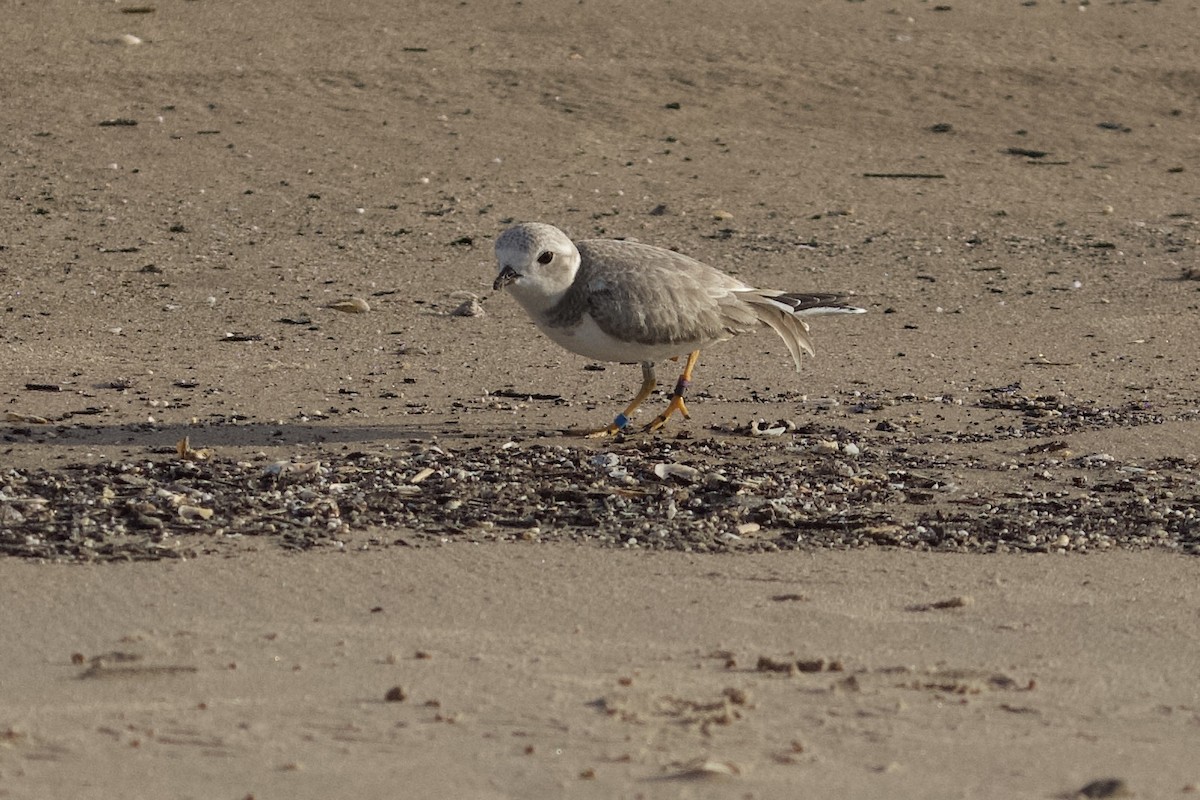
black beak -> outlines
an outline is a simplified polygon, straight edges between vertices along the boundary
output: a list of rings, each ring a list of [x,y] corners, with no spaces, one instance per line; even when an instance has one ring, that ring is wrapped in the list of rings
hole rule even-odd
[[[498,291],[523,276],[509,266],[504,266],[493,283],[493,289]]]

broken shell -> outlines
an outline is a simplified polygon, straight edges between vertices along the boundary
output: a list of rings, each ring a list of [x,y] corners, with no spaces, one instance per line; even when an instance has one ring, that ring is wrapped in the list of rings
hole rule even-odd
[[[346,313],[357,314],[370,312],[371,308],[367,300],[359,297],[350,297],[327,305],[326,308]]]
[[[813,444],[813,451],[820,454],[836,454],[839,450],[839,446],[836,441],[826,440],[820,440]]]
[[[655,475],[659,478],[665,480],[671,478],[675,478],[684,482],[691,483],[697,481],[700,476],[699,470],[689,466],[681,464],[669,463],[661,463],[654,466],[653,470]]]
[[[282,460],[271,463],[264,468],[265,474],[273,476],[281,477],[285,475],[306,475],[320,472],[321,464],[320,460],[309,462],[293,462]]]
[[[188,521],[209,520],[215,512],[211,509],[187,505],[181,505],[178,509],[178,513],[181,518]]]
[[[34,424],[49,424],[49,419],[37,415],[8,411],[5,416],[6,421],[11,422]]]
[[[620,462],[620,457],[613,453],[601,453],[592,456],[591,461],[592,465],[599,469],[607,469],[617,466]]]
[[[176,449],[178,456],[183,459],[189,461],[203,461],[208,460],[211,456],[213,452],[209,449],[193,449],[190,445],[189,437],[185,436],[184,438],[177,442]]]
[[[478,299],[472,298],[462,302],[462,303],[449,313],[451,316],[464,317],[473,317],[484,316],[486,312]]]
[[[155,496],[160,499],[165,501],[174,506],[179,506],[183,505],[184,495],[161,487],[155,490]]]
[[[704,759],[691,765],[674,776],[681,779],[698,779],[731,778],[741,774],[740,768],[732,762]]]
[[[789,420],[779,420],[773,423],[767,423],[763,418],[751,423],[749,427],[749,433],[753,436],[781,436],[786,433],[795,429],[795,424]]]

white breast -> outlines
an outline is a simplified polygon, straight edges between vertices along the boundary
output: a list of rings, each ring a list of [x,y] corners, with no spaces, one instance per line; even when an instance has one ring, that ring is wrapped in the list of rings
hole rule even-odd
[[[601,330],[590,315],[584,314],[579,325],[572,328],[554,327],[538,324],[539,329],[558,345],[582,356],[599,361],[630,363],[647,361],[654,362],[685,355],[696,349],[701,349],[713,344],[716,340],[692,343],[662,344],[652,345],[622,341]]]

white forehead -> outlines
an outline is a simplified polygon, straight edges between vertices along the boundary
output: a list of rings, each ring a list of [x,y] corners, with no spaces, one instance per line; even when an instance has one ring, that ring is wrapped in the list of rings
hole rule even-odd
[[[535,255],[544,250],[564,251],[570,248],[571,243],[566,234],[554,226],[542,223],[522,223],[506,230],[496,239],[495,248],[496,254]]]

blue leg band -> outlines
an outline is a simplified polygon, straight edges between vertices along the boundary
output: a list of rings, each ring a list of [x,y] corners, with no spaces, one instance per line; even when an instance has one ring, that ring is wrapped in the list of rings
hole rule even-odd
[[[619,429],[623,429],[628,426],[630,421],[624,414],[618,414],[615,418],[613,423],[615,427]]]

